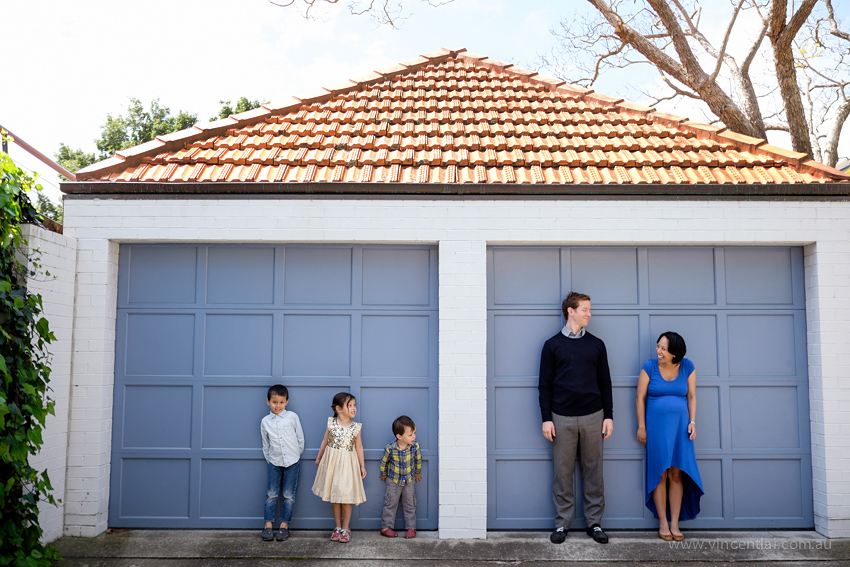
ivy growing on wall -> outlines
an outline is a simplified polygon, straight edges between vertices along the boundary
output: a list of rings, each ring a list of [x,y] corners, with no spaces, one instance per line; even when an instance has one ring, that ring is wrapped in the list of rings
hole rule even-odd
[[[28,191],[36,189],[35,180],[15,165],[6,153],[0,153],[0,381],[0,502],[0,566],[31,567],[52,565],[59,557],[57,550],[40,542],[42,531],[38,519],[38,503],[45,500],[55,505],[47,472],[38,472],[28,462],[42,445],[42,433],[47,415],[53,413],[53,403],[48,396],[49,368],[47,346],[55,338],[42,314],[42,297],[27,290],[27,278],[39,275],[38,257],[24,257],[26,244],[20,226],[27,223],[40,224],[40,216],[26,195]]]

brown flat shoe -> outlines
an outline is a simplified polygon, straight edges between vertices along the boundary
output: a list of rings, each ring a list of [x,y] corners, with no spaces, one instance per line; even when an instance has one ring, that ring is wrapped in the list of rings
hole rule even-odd
[[[673,539],[674,539],[672,534],[662,534],[659,530],[658,534],[659,538],[660,538],[665,541],[673,541]]]
[[[671,534],[673,540],[676,541],[683,541],[685,538],[684,534],[680,534],[676,535],[677,534]]]

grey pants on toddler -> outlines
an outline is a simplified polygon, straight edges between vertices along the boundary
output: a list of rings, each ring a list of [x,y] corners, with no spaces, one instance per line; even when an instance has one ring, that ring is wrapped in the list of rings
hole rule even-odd
[[[398,485],[388,478],[386,481],[386,491],[382,517],[382,528],[394,528],[399,501],[401,500],[406,529],[416,529],[416,516],[415,509],[416,503],[415,488],[415,484],[412,482],[406,485]]]

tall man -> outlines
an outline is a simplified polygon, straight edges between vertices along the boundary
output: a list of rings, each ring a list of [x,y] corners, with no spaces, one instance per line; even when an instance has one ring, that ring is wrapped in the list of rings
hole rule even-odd
[[[559,333],[547,340],[542,349],[538,387],[543,436],[552,443],[554,472],[553,497],[556,509],[555,528],[549,539],[558,545],[565,540],[574,513],[575,501],[573,482],[577,447],[580,451],[584,496],[584,514],[587,534],[599,543],[608,543],[608,538],[600,525],[604,510],[603,461],[603,441],[613,433],[613,402],[611,381],[606,349],[604,342],[585,330],[591,316],[591,304],[589,295],[571,292],[561,305],[567,323]]]

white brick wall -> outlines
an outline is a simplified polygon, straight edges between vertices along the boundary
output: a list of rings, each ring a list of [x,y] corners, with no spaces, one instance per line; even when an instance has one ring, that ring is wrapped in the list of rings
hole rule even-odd
[[[689,201],[534,200],[248,199],[169,199],[140,201],[117,199],[66,200],[66,232],[79,240],[76,332],[81,337],[74,349],[66,534],[95,535],[105,528],[108,493],[110,420],[88,424],[85,409],[110,410],[112,395],[117,242],[211,242],[428,243],[440,245],[440,537],[485,537],[486,515],[486,246],[501,244],[614,245],[805,245],[815,523],[819,532],[832,537],[850,536],[850,487],[844,479],[850,458],[850,370],[847,351],[850,333],[850,202],[693,200]]]
[[[48,416],[44,432],[42,450],[29,461],[36,470],[47,470],[53,489],[54,498],[64,501],[54,506],[46,502],[39,504],[39,523],[43,530],[42,541],[51,542],[63,535],[63,525],[66,473],[71,373],[71,352],[76,252],[75,241],[71,238],[27,224],[23,229],[23,234],[28,243],[29,250],[41,252],[37,260],[42,266],[42,274],[28,280],[29,292],[42,295],[43,314],[57,340],[49,346],[51,371],[50,378],[50,396],[55,402],[55,415]],[[43,273],[49,271],[50,277]]]

